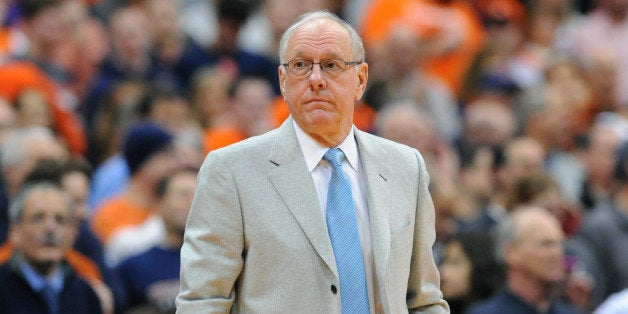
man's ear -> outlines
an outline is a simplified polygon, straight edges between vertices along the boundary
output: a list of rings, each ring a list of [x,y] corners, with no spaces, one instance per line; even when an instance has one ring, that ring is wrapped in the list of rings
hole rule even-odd
[[[503,258],[506,265],[514,265],[518,264],[520,260],[520,256],[519,251],[516,244],[514,243],[509,243],[504,246]]]
[[[368,64],[366,63],[362,63],[358,65],[359,67],[358,72],[356,76],[357,81],[356,90],[356,101],[359,101],[362,97],[366,89],[367,84],[368,80]]]
[[[21,240],[21,235],[19,231],[19,226],[15,226],[15,225],[13,222],[9,228],[9,234],[8,232],[9,238],[9,242],[13,244],[14,246],[20,242]]]
[[[278,70],[279,82],[280,90],[282,94],[284,97],[285,99],[285,76],[284,69],[282,65],[279,65]]]

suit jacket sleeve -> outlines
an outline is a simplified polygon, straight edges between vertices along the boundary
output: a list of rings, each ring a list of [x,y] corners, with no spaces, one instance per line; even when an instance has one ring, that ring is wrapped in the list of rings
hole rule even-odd
[[[407,296],[407,305],[411,313],[449,313],[449,308],[447,303],[443,298],[440,288],[440,275],[434,260],[432,249],[433,244],[435,240],[435,212],[433,202],[428,189],[429,183],[429,178],[424,161],[420,154],[415,150],[417,160],[419,169],[419,187],[414,228],[414,239]]]
[[[235,184],[230,168],[226,161],[221,159],[219,153],[210,153],[199,171],[196,195],[192,204],[186,227],[184,243],[181,252],[181,291],[176,301],[177,305],[177,313],[228,313],[233,305],[235,294],[234,286],[243,266],[243,232],[242,217]]]

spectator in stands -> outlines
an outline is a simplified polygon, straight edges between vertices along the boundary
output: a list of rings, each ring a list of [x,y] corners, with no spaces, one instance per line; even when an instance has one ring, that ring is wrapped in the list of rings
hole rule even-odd
[[[271,118],[271,106],[274,96],[271,84],[265,78],[257,77],[245,77],[237,78],[228,91],[229,98],[225,110],[225,114],[221,116],[221,121],[206,129],[204,135],[204,151],[205,153],[240,141],[254,135],[258,135],[270,130],[273,126]]]
[[[243,49],[238,45],[237,38],[241,28],[249,16],[251,11],[251,4],[243,0],[220,0],[217,5],[218,15],[218,37],[211,47],[206,50],[206,61],[203,65],[207,66],[219,64],[226,67],[231,67],[238,74],[235,76],[255,76],[262,77],[272,84],[274,94],[279,96],[279,81],[277,68],[279,65],[277,59],[270,59],[260,54],[254,53]]]
[[[146,82],[130,80],[119,82],[109,90],[102,105],[100,106],[91,131],[89,159],[94,168],[89,204],[91,210],[98,208],[103,200],[117,194],[125,188],[129,175],[128,167],[121,153],[125,134],[132,125],[145,118],[141,114],[139,108],[142,100],[146,98],[150,90]]]
[[[473,306],[466,312],[470,314],[533,313],[572,314],[581,312],[576,308],[560,299],[565,275],[563,235],[559,222],[551,213],[541,207],[522,207],[507,215],[498,226],[496,235],[498,260],[504,263],[506,280],[504,289],[492,297]]]
[[[625,266],[625,262],[628,257],[628,252],[625,248],[625,244],[628,239],[628,188],[628,144],[624,143],[618,151],[615,172],[616,185],[608,202],[599,202],[584,219],[579,232],[568,244],[568,248],[585,266],[586,271],[593,276],[595,288],[591,297],[591,306],[595,308],[612,293],[616,293],[628,286],[628,270]]]
[[[163,84],[162,80],[167,79],[163,76],[168,76],[167,80],[173,83],[170,88],[181,90],[189,89],[192,77],[197,70],[205,61],[205,55],[204,48],[191,37],[187,35],[182,27],[181,20],[181,5],[180,1],[172,0],[150,0],[146,2],[146,11],[149,18],[155,39],[152,54],[155,58],[163,72],[157,82]]]
[[[162,242],[137,255],[129,257],[120,263],[117,270],[126,288],[130,301],[129,305],[132,311],[153,309],[157,309],[162,312],[174,311],[174,301],[179,291],[180,249],[183,243],[183,237],[185,224],[196,186],[197,168],[178,168],[164,178],[157,188],[157,198],[156,211],[162,220],[166,231],[166,236]]]
[[[190,91],[192,104],[198,120],[202,128],[207,129],[222,122],[222,118],[229,110],[229,90],[236,78],[234,73],[227,68],[216,65],[203,68],[198,70],[193,79],[192,86]]]
[[[600,62],[606,63],[614,69],[615,75],[610,77],[614,81],[611,92],[617,105],[624,108],[628,103],[628,60],[624,57],[628,52],[628,46],[624,40],[628,35],[628,28],[624,27],[628,19],[628,3],[621,1],[603,0],[595,2],[595,8],[586,14],[576,28],[575,37],[569,48],[571,53],[575,55],[576,60],[588,68],[594,65],[600,65]]]
[[[155,86],[150,89],[141,102],[138,109],[140,111],[139,115],[157,123],[165,128],[170,132],[178,139],[191,144],[200,150],[202,139],[202,129],[192,110],[192,106],[187,97],[180,90],[159,86]],[[249,123],[254,123],[258,120],[263,121],[262,116],[255,116]],[[261,93],[257,95],[263,103],[264,95],[265,94]],[[251,114],[258,114],[259,112],[252,110]]]
[[[514,184],[513,188],[509,191],[509,195],[506,200],[506,207],[510,210],[515,210],[521,206],[538,206],[546,209],[556,217],[559,221],[566,237],[572,236],[579,229],[582,216],[581,209],[577,205],[566,200],[555,179],[545,172],[537,172],[523,178]]]
[[[71,105],[63,96],[65,95],[60,87],[38,67],[34,63],[27,61],[11,61],[0,66],[0,98],[3,98],[14,105],[21,93],[28,89],[35,89],[41,92],[45,97],[45,101],[48,106],[54,120],[52,130],[64,140],[66,146],[73,155],[82,156],[87,153],[87,142],[84,127],[78,115],[73,109]]]
[[[121,193],[103,202],[100,207],[96,209],[92,221],[92,229],[104,245],[106,262],[113,267],[125,257],[136,254],[161,241],[164,235],[163,227],[154,211],[155,196],[154,191],[160,180],[178,164],[172,135],[163,128],[151,122],[142,122],[133,126],[128,132],[125,138],[123,154],[130,172],[130,178],[128,184]]]
[[[98,72],[95,76],[90,85],[89,91],[83,103],[83,111],[88,127],[93,128],[95,123],[94,118],[110,88],[121,82],[136,81],[144,81],[151,82],[157,79],[159,73],[159,69],[155,59],[151,55],[151,48],[153,44],[153,37],[146,31],[150,24],[145,10],[132,4],[115,8],[108,21],[108,33],[110,37],[111,50],[108,56],[101,64]]]
[[[49,129],[37,126],[32,127],[15,129],[8,133],[0,150],[0,164],[2,168],[3,185],[3,189],[0,193],[0,243],[4,243],[6,239],[8,227],[8,204],[10,200],[20,188],[26,175],[31,171],[39,159],[49,159],[66,160],[70,155],[67,149],[57,140]]]
[[[58,64],[55,64],[54,55],[57,50],[69,40],[66,36],[70,36],[68,27],[67,20],[63,18],[64,11],[63,4],[64,0],[25,0],[19,2],[20,21],[19,28],[24,35],[26,42],[24,51],[17,52],[14,58],[29,60],[42,69],[46,75],[61,85],[70,81],[69,72]]]
[[[402,100],[392,101],[379,111],[376,120],[376,133],[383,137],[409,146],[420,150],[426,162],[427,169],[433,183],[449,185],[452,185],[458,172],[458,161],[455,150],[451,142],[442,136],[438,131],[435,125],[435,118],[413,99],[404,99]]]
[[[373,81],[371,82],[365,96],[365,102],[380,112],[388,104],[404,100],[411,100],[429,116],[439,136],[445,140],[452,142],[458,139],[462,122],[457,104],[453,94],[443,83],[425,73],[424,69],[416,67],[423,57],[420,51],[421,44],[413,31],[403,27],[399,27],[390,32],[388,42],[383,48],[383,56],[375,61],[369,70],[373,72]],[[376,75],[378,71],[383,74]]]
[[[473,304],[491,297],[501,286],[503,281],[501,269],[493,254],[494,248],[494,241],[491,235],[484,233],[459,233],[447,242],[443,259],[439,265],[441,276],[441,287],[444,297],[448,302],[452,313],[462,313]]]
[[[507,201],[511,192],[515,187],[516,183],[535,174],[542,172],[545,158],[545,152],[539,143],[534,139],[527,137],[518,137],[506,143],[503,149],[502,155],[494,160],[496,183],[489,202],[470,223],[465,224],[463,229],[471,231],[484,231],[492,229],[507,213],[511,209],[507,207]]]
[[[609,201],[615,185],[614,170],[616,165],[617,151],[625,140],[628,134],[623,130],[628,130],[628,120],[617,114],[607,112],[598,116],[595,123],[588,131],[583,140],[580,156],[584,168],[583,173],[583,178],[579,181],[580,188],[577,192],[577,198],[585,211],[589,211],[597,207],[600,203]]]
[[[412,31],[421,43],[420,48],[423,56],[417,66],[430,76],[438,78],[456,98],[460,94],[463,79],[473,60],[484,44],[485,32],[477,15],[468,1],[427,1],[405,0],[376,0],[371,2],[365,9],[364,18],[361,24],[361,32],[371,60],[375,61],[380,57],[379,53],[396,27],[405,27]]]
[[[479,145],[481,146],[469,147],[461,151],[458,157],[460,161],[459,173],[456,176],[457,180],[458,198],[457,218],[461,221],[465,222],[469,222],[478,217],[476,216],[490,205],[491,198],[497,185],[495,172],[498,161],[501,157],[502,153],[501,147],[495,147],[487,145]]]
[[[31,172],[26,176],[24,184],[34,184],[40,182],[52,182],[61,186],[72,198],[74,202],[74,215],[78,226],[76,238],[73,244],[74,254],[84,256],[80,265],[74,264],[79,269],[79,274],[90,283],[99,296],[104,307],[112,310],[116,301],[115,308],[120,308],[125,300],[121,298],[119,282],[115,276],[112,269],[105,264],[104,253],[101,243],[96,237],[89,226],[87,200],[89,192],[91,169],[87,163],[81,160],[73,159],[62,161],[51,159],[44,159],[39,161]],[[94,275],[81,273],[80,269],[94,268]],[[72,262],[80,259],[73,259]]]
[[[0,267],[0,306],[1,310],[10,313],[103,313],[100,300],[89,284],[77,275],[73,269],[65,260],[65,253],[71,248],[76,230],[76,223],[73,211],[73,203],[71,197],[57,185],[50,183],[38,183],[33,185],[28,185],[12,200],[10,213],[11,227],[11,238],[15,248],[14,253],[9,262]]]
[[[512,104],[503,99],[488,97],[480,97],[466,104],[463,110],[463,127],[459,141],[460,150],[471,149],[481,146],[496,147],[502,147],[517,135],[519,127],[518,128],[517,114],[513,108]]]

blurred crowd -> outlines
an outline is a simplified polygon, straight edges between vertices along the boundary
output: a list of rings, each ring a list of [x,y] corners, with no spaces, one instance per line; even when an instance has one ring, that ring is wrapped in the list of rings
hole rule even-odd
[[[179,254],[187,214],[196,186],[195,176],[207,152],[267,131],[279,125],[289,114],[278,87],[278,38],[298,15],[317,8],[332,11],[353,25],[364,39],[370,78],[365,97],[355,107],[355,125],[361,129],[417,148],[426,160],[436,212],[436,242],[433,249],[441,272],[442,290],[454,313],[500,313],[505,310],[528,309],[534,313],[615,313],[612,308],[628,309],[628,246],[628,110],[628,0],[0,0],[0,158],[1,176],[0,211],[0,277],[14,275],[26,259],[54,275],[57,266],[69,269],[92,288],[104,313],[172,313],[178,288]],[[0,296],[2,308],[43,303],[46,298],[0,286]],[[62,194],[73,201],[73,210],[54,208],[60,215],[37,219],[37,209],[52,206],[46,192]],[[88,310],[93,297],[74,291],[72,296],[48,307],[67,308],[63,301]],[[38,291],[38,281],[23,275],[31,290]],[[43,182],[52,183],[58,189],[53,192]]]

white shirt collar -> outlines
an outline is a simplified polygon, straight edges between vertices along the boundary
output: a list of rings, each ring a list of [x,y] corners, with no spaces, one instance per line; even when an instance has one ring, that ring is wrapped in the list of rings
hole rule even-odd
[[[293,126],[294,126],[298,141],[301,147],[309,172],[311,172],[318,165],[324,154],[331,148],[323,146],[302,130],[293,119]],[[344,140],[337,147],[343,151],[349,163],[354,170],[358,172],[358,156],[357,145],[354,134],[354,129],[352,125],[350,132]]]

